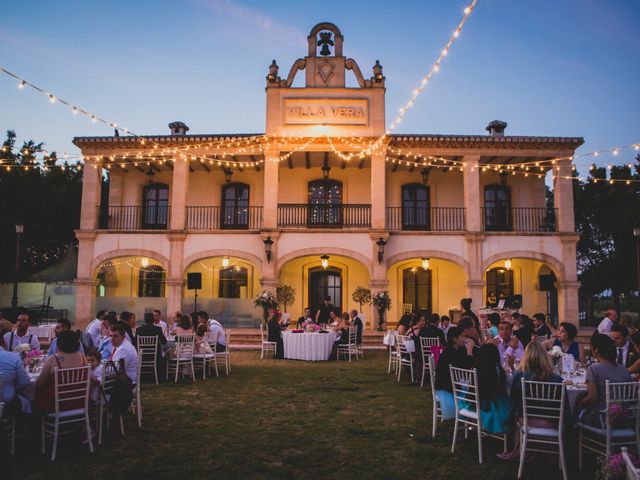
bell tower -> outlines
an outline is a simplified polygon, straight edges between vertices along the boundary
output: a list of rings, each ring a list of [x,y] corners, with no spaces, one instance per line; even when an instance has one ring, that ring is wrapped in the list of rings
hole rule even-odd
[[[343,55],[343,37],[338,27],[331,23],[325,22],[317,25],[312,29],[308,37],[308,55],[306,58],[306,87],[310,88],[319,87],[345,87],[345,58]]]

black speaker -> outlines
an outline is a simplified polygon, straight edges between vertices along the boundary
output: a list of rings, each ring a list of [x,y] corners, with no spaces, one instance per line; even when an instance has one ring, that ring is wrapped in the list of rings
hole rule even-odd
[[[546,275],[539,275],[539,290],[542,291],[550,291],[554,289],[556,287],[554,286],[555,280],[554,275],[548,274]]]
[[[197,289],[201,289],[202,287],[202,274],[198,272],[194,272],[196,273],[187,273],[187,288],[191,290]]]

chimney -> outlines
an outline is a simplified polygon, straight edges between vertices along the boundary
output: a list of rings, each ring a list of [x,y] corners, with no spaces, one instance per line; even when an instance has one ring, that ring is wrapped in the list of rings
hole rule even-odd
[[[507,123],[499,120],[494,120],[487,125],[486,130],[488,131],[490,136],[497,137],[504,137],[504,132],[507,126]]]
[[[179,121],[175,122],[173,122],[168,125],[170,129],[170,134],[173,135],[186,135],[186,132],[189,131],[189,127],[184,123]]]

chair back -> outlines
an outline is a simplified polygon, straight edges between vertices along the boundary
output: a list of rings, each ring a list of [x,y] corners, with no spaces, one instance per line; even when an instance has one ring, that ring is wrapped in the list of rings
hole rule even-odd
[[[522,401],[525,430],[530,419],[543,419],[552,422],[562,433],[564,417],[564,408],[566,393],[566,385],[563,383],[532,381],[522,379]]]
[[[402,307],[403,315],[407,314],[411,314],[413,311],[413,304],[411,304],[403,303]]]
[[[620,410],[621,415],[635,423],[636,436],[640,430],[640,383],[636,382],[623,382],[615,383],[606,380],[606,429],[609,431],[615,427],[614,423],[616,418],[620,416],[615,410]]]
[[[136,336],[137,348],[139,356],[140,363],[143,362],[146,364],[155,364],[156,360],[158,343],[158,336]]]
[[[260,330],[261,342],[264,343],[265,341],[265,337],[264,326],[262,321],[261,320],[259,326]]]
[[[537,336],[536,339],[536,343],[541,344],[548,340],[548,336],[547,335],[543,335],[541,336]]]
[[[70,368],[61,369],[59,368],[54,368],[54,386],[55,412],[58,413],[65,411],[83,408],[88,409],[90,378],[90,366]]]
[[[225,334],[226,350],[227,354],[230,350],[231,342],[230,343],[231,333],[231,329],[227,329],[226,331],[225,329]]]
[[[179,335],[175,337],[175,341],[176,349],[175,347],[176,358],[183,360],[192,360],[195,348],[195,335]]]
[[[622,447],[621,450],[623,459],[624,459],[627,473],[626,480],[640,480],[640,468],[636,468],[633,461],[629,455],[626,447]]]
[[[477,372],[475,368],[470,370],[454,367],[450,365],[450,372],[456,411],[460,410],[459,401],[464,401],[471,405],[472,409],[479,413],[479,397],[477,377]]]
[[[438,337],[419,337],[420,339],[421,348],[423,359],[431,353],[429,349],[433,346],[440,346],[440,341]]]
[[[354,347],[357,343],[357,328],[354,326],[350,326],[349,329],[348,339],[349,345],[354,345]]]
[[[399,355],[408,355],[412,358],[414,352],[409,352],[406,347],[405,342],[409,341],[413,342],[413,339],[406,335],[402,335],[396,334],[395,339],[395,346],[396,350]]]
[[[430,377],[430,383],[432,391],[434,395],[435,400],[435,360],[433,354],[429,354],[425,355],[423,352],[423,360],[424,366],[423,368],[427,369]],[[424,353],[424,347],[423,350]]]
[[[214,332],[207,332],[205,336],[206,340],[206,341],[214,353],[216,351],[217,343],[217,334]]]

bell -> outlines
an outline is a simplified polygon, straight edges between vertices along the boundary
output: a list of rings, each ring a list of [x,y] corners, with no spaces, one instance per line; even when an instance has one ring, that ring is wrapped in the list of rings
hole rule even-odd
[[[331,52],[328,45],[326,44],[324,44],[320,52],[320,55],[324,56],[328,56],[332,53]]]

